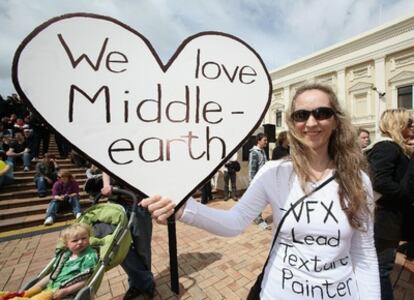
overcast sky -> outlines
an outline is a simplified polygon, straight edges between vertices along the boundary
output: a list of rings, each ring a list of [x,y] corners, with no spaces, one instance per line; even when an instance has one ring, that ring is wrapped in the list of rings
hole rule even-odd
[[[111,16],[130,26],[146,36],[159,54],[162,60],[166,63],[183,39],[198,32],[211,30],[225,32],[239,37],[252,46],[261,55],[269,70],[280,67],[300,58],[391,21],[414,13],[414,0],[253,0],[110,0],[0,0],[0,93],[3,97],[15,92],[11,80],[11,64],[14,53],[20,43],[34,28],[50,18],[66,13],[79,12],[88,12]]]

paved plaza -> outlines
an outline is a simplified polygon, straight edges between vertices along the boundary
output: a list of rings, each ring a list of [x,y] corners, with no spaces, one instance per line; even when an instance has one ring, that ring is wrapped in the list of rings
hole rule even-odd
[[[249,289],[260,272],[266,257],[271,238],[271,231],[263,231],[255,225],[249,226],[243,235],[233,238],[222,238],[190,226],[177,222],[178,255],[180,278],[180,293],[177,297],[170,289],[168,242],[166,226],[154,225],[152,245],[153,256],[152,265],[156,283],[156,299],[245,299]],[[0,290],[18,290],[22,284],[39,272],[53,256],[56,243],[60,231],[33,236],[5,241],[0,243]],[[404,256],[399,255],[393,276],[394,281],[399,277],[395,292],[396,300],[414,300],[414,262],[406,261]],[[122,268],[119,266],[107,272],[96,296],[96,300],[122,299],[127,287],[127,278]],[[208,205],[224,208],[229,208],[234,205],[234,201],[226,201],[216,200]],[[263,215],[271,221],[271,211],[268,207]]]

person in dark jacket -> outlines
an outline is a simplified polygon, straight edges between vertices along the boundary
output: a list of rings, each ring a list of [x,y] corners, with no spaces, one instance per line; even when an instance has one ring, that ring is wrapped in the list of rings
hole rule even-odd
[[[277,141],[277,146],[273,149],[272,154],[272,160],[276,160],[280,159],[289,155],[289,141],[287,135],[287,131],[283,131],[279,133]]]
[[[366,151],[372,174],[373,188],[377,196],[374,227],[374,234],[379,263],[382,299],[393,299],[393,290],[390,277],[394,264],[396,252],[399,242],[405,238],[403,235],[405,213],[409,207],[409,196],[407,192],[407,188],[403,181],[413,149],[405,143],[407,139],[413,130],[413,122],[409,112],[404,109],[390,109],[383,112],[379,126],[383,138],[369,146]]]
[[[151,251],[152,229],[153,229],[151,216],[147,208],[137,205],[135,218],[133,220],[131,230],[132,242],[127,255],[121,265],[128,276],[128,283],[129,287],[122,300],[128,300],[137,299],[140,295],[145,299],[153,299],[155,292],[155,285],[154,276],[151,270]],[[103,187],[101,190],[102,195],[111,197],[110,199],[122,205],[126,210],[128,219],[132,211],[132,202],[122,196],[112,195],[112,186],[122,187],[123,186],[111,179],[108,174],[103,173],[102,179],[103,181]],[[137,193],[138,202],[144,197],[142,194]]]
[[[48,153],[44,153],[44,159],[36,164],[36,173],[34,179],[39,197],[45,197],[47,193],[47,188],[52,187],[54,183],[57,179],[57,174],[59,167],[57,163],[54,158],[54,156]]]

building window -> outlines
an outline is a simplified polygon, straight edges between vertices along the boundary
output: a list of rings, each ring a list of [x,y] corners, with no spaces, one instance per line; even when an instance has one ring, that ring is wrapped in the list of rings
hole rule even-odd
[[[354,103],[353,115],[358,118],[366,116],[370,113],[368,113],[367,98],[367,92],[362,92],[364,93],[355,94],[354,97],[355,102]]]
[[[398,107],[400,108],[413,109],[413,86],[411,85],[407,86],[401,87],[398,88]]]
[[[280,111],[276,111],[276,127],[282,127],[282,112]]]

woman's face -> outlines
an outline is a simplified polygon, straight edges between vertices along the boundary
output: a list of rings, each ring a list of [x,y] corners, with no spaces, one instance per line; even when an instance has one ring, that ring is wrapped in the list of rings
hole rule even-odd
[[[303,138],[305,145],[316,152],[327,152],[329,141],[333,131],[337,128],[337,123],[334,115],[327,118],[320,118],[317,120],[313,114],[310,114],[308,119],[300,122],[294,121],[296,131],[299,136]],[[295,104],[294,111],[304,110],[307,111],[312,111],[318,108],[324,107],[327,108],[331,108],[330,100],[327,94],[319,90],[308,90],[299,95],[296,99]]]

